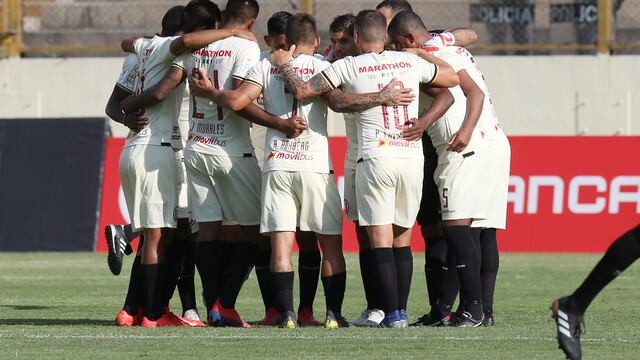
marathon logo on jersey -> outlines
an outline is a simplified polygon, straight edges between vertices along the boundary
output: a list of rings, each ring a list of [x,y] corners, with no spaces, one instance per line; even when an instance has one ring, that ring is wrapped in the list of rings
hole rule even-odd
[[[278,159],[279,160],[305,161],[310,161],[314,159],[313,154],[309,154],[302,152],[284,152],[270,151],[267,157],[267,161],[274,160]]]
[[[312,75],[312,76],[316,74],[316,70],[312,68],[308,68],[292,67],[292,68],[298,76],[299,75]],[[277,67],[271,67],[270,71],[270,75],[280,75],[280,73]]]
[[[412,68],[411,63],[407,62],[398,62],[396,63],[380,64],[376,65],[362,66],[358,68],[358,73],[377,72],[383,71],[403,69],[407,69]]]
[[[206,145],[208,145],[226,147],[227,143],[227,141],[215,136],[208,137],[190,133],[187,141],[191,141]]]
[[[195,50],[194,55],[198,55],[202,57],[207,57],[211,58],[218,57],[231,57],[232,55],[232,51],[230,50],[226,50],[222,49],[218,50],[209,50],[205,48]]]

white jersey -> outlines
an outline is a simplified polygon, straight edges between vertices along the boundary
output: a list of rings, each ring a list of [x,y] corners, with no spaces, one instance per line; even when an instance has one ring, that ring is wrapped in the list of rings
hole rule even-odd
[[[296,101],[286,88],[284,82],[276,67],[265,58],[255,66],[246,77],[247,81],[263,88],[264,107],[267,112],[282,118],[289,118],[293,116],[299,116],[307,121],[309,128],[299,136],[294,139],[287,138],[286,134],[271,128],[267,129],[265,148],[265,160],[263,172],[275,170],[327,173],[331,170],[327,129],[327,105],[322,99],[316,97],[300,102]],[[306,81],[326,68],[330,64],[311,55],[299,55],[291,61],[291,65],[299,76]]]
[[[185,149],[212,155],[223,155],[233,157],[240,157],[253,152],[249,134],[250,123],[235,112],[218,106],[207,98],[199,97],[192,97],[190,109],[190,129]],[[188,74],[193,74],[196,68],[201,68],[211,80],[215,88],[233,90],[233,79],[244,79],[248,70],[258,62],[260,54],[259,46],[251,41],[235,37],[230,37],[213,43],[193,52],[188,52],[174,61],[174,66],[180,67]]]
[[[130,93],[134,93],[136,89],[136,85],[138,77],[139,62],[137,54],[129,53],[125,58],[122,68],[121,73],[116,83],[116,85]]]
[[[394,78],[401,82],[405,88],[411,88],[414,93],[418,93],[420,83],[429,83],[435,79],[437,72],[436,66],[412,54],[386,50],[381,53],[368,53],[354,57],[350,56],[335,62],[321,73],[333,88],[341,86],[346,91],[357,93],[365,93],[378,92]],[[418,101],[414,101],[408,106],[396,107],[378,106],[359,112],[357,124],[359,149],[358,158],[367,159],[378,157],[417,158],[423,158],[421,141],[407,141],[402,138],[401,132],[408,127],[407,123],[410,119],[418,117]]]
[[[429,128],[427,132],[432,141],[434,147],[440,152],[446,149],[451,138],[461,127],[465,119],[467,111],[467,99],[461,87],[459,85],[448,89],[454,98],[454,102],[444,115]],[[437,56],[448,63],[453,68],[456,73],[465,69],[466,61],[457,51],[458,47],[452,46],[440,48]],[[466,149],[470,151],[480,149],[483,145],[482,139],[479,130],[473,132],[473,135]],[[421,95],[421,107],[423,102],[424,97]],[[478,124],[475,129],[479,129]],[[430,103],[430,100],[426,102]]]
[[[462,61],[453,61],[451,65],[454,69],[457,72],[464,69],[471,78],[484,93],[484,100],[482,112],[477,124],[477,127],[482,131],[488,134],[497,134],[496,131],[499,124],[497,116],[491,97],[490,93],[483,74],[480,69],[475,59],[469,51],[462,47],[447,47],[446,50],[453,51],[459,56],[456,58]]]
[[[143,144],[158,145],[171,143],[174,119],[178,117],[185,85],[181,84],[164,100],[145,109],[145,117],[149,120],[149,125],[138,133],[130,132],[125,142],[125,146],[129,146]],[[138,94],[158,83],[167,73],[175,56],[170,51],[170,44],[177,37],[161,37],[156,35],[152,38],[141,38],[135,41],[133,45],[139,61],[138,81],[137,81],[135,93]]]
[[[347,146],[347,150],[345,156],[345,160],[344,167],[348,169],[356,169],[356,165],[358,157],[358,143],[357,120],[357,113],[344,113],[345,131],[348,143]]]

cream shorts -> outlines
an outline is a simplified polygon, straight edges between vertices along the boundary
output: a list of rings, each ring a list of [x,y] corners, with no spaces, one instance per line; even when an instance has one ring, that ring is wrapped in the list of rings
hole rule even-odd
[[[178,201],[177,197],[178,171],[173,150],[170,146],[144,145],[134,145],[124,148],[121,154],[119,163],[120,177],[122,188],[127,206],[132,227],[136,230],[148,228],[176,228],[174,213]]]
[[[234,225],[251,226],[260,224],[260,197],[261,177],[259,167],[254,157],[233,157],[212,155],[191,151],[185,151],[185,161],[190,205],[192,210],[194,220],[199,223],[221,221],[226,225]]]
[[[413,227],[419,210],[422,191],[424,159],[379,157],[358,162],[356,176],[356,194],[360,226],[371,226],[392,224],[406,228]]]
[[[260,233],[266,233],[284,231],[295,231],[297,226],[302,231],[309,231],[324,235],[340,235],[342,231],[342,210],[339,192],[337,188],[333,174],[281,171],[276,170],[263,173],[262,192],[262,201],[263,207]]]

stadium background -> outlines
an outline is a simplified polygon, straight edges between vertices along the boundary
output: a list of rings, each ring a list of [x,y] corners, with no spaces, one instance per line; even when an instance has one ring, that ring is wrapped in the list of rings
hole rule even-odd
[[[512,142],[513,152],[508,231],[499,234],[502,251],[601,252],[621,231],[637,223],[640,212],[640,161],[637,156],[640,145],[640,0],[547,0],[531,1],[415,0],[411,3],[430,29],[472,27],[480,38],[471,48],[484,72],[500,119]],[[0,251],[23,251],[44,250],[81,251],[104,250],[101,228],[106,223],[127,221],[120,204],[117,162],[126,128],[112,121],[105,122],[103,110],[123,61],[117,45],[123,36],[158,32],[161,16],[176,1],[0,0],[0,119],[0,160]],[[376,6],[377,1],[278,0],[261,2],[261,14],[253,31],[260,39],[266,31],[266,19],[274,11],[309,12],[316,16],[324,47],[327,43],[327,27],[334,15]],[[340,185],[345,141],[343,123],[333,120],[329,126],[332,139],[332,154]],[[345,224],[345,249],[356,249],[351,224]],[[415,250],[423,248],[418,233],[414,231]]]

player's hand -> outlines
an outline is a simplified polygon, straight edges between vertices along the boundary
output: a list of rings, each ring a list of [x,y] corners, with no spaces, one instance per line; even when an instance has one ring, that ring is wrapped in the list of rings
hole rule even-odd
[[[415,94],[412,94],[412,89],[408,88],[404,88],[402,83],[393,78],[380,92],[383,102],[382,104],[388,106],[406,106],[410,105],[415,98]]]
[[[125,114],[123,118],[123,124],[129,128],[132,131],[136,133],[140,132],[143,129],[148,126],[149,123],[148,118],[145,117],[143,111],[137,111],[139,112]]]
[[[196,68],[196,76],[190,76],[188,80],[189,84],[189,88],[192,96],[201,97],[210,97],[215,90],[211,81],[207,76],[205,72],[200,68]]]
[[[234,36],[258,43],[258,41],[254,34],[252,32],[245,30],[244,30],[239,29],[235,30]]]
[[[423,135],[426,130],[426,122],[415,118],[412,118],[405,124],[411,126],[407,129],[403,130],[401,134],[405,140],[410,141],[416,141],[422,138]]]
[[[268,59],[271,63],[277,67],[281,66],[290,62],[293,57],[293,54],[296,48],[296,45],[291,45],[289,50],[282,50],[282,49],[272,52]]]
[[[308,124],[303,118],[295,116],[295,117],[290,118],[282,121],[281,127],[280,131],[284,132],[288,138],[294,138],[300,135],[304,131],[308,129]]]
[[[472,135],[472,130],[470,131],[466,129],[460,129],[458,132],[454,133],[449,143],[447,150],[454,151],[459,153],[463,151],[468,145],[471,139]]]

